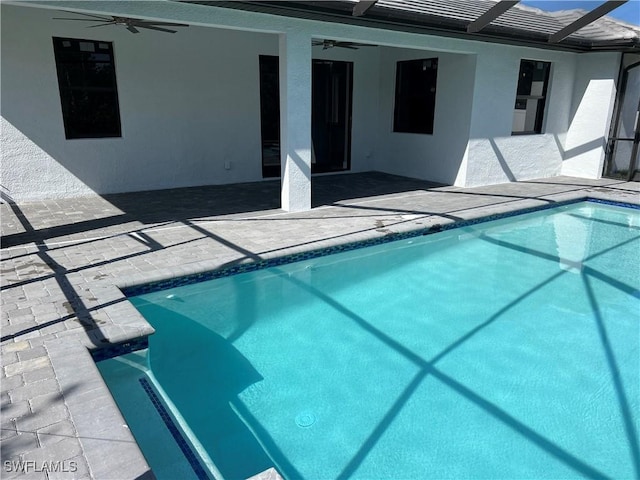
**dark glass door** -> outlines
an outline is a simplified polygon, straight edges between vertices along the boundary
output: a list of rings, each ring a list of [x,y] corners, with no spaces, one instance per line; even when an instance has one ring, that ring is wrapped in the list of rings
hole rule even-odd
[[[350,155],[352,100],[352,88],[353,62],[313,60],[312,71],[312,173],[336,172],[350,169]],[[280,177],[280,123],[279,100],[279,73],[278,56],[260,56],[260,80],[262,152],[262,169],[264,177]]]
[[[259,57],[260,79],[260,99],[261,121],[262,161],[262,171],[263,177],[278,177],[281,175],[280,160],[280,122],[279,99],[279,60],[277,56],[268,56],[262,55]]]
[[[348,170],[350,166],[350,152],[352,73],[353,64],[350,62],[313,60],[312,89],[312,173],[318,173]]]
[[[612,126],[612,133],[609,138],[605,160],[604,176],[612,178],[620,178],[628,180],[632,180],[638,176],[638,162],[640,139],[640,62],[636,62],[624,68]]]

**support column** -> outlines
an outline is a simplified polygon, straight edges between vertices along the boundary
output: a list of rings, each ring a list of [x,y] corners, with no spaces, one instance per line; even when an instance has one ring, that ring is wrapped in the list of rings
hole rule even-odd
[[[279,35],[280,118],[281,178],[281,208],[287,211],[302,211],[311,209],[311,70],[312,66],[311,53],[311,36],[294,31]]]

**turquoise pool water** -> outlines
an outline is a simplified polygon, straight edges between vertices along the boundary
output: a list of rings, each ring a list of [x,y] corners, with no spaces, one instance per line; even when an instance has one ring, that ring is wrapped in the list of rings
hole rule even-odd
[[[130,426],[160,479],[166,468],[189,468],[157,420],[151,428],[153,410],[146,407],[138,378],[148,377],[180,413],[194,450],[202,449],[224,478],[245,478],[273,466],[286,478],[554,478],[636,478],[640,476],[638,439],[640,402],[640,210],[584,202],[434,234],[137,296],[130,299],[155,329],[148,351],[98,363],[125,416],[142,414],[140,433]],[[150,459],[155,454],[171,466],[156,467]],[[157,453],[160,444],[174,451]],[[137,408],[150,414],[126,413]]]

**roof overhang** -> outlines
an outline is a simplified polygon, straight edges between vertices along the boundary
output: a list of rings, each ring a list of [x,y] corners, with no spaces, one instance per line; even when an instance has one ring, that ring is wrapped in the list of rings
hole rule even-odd
[[[357,2],[349,0],[279,1],[232,1],[176,0],[185,3],[190,3],[321,21],[395,30],[511,45],[534,46],[540,48],[578,52],[605,51],[636,52],[640,51],[640,40],[636,37],[605,40],[598,40],[572,34],[629,0],[610,0],[570,24],[550,32],[491,23],[518,3],[518,1],[504,0],[496,2],[487,2],[487,9],[471,21],[454,16],[430,15],[426,9],[411,11],[411,8],[390,8],[378,0],[361,0]]]
[[[560,30],[549,36],[549,43],[558,43],[573,33],[586,26],[622,5],[626,3],[629,0],[609,0],[594,9]]]

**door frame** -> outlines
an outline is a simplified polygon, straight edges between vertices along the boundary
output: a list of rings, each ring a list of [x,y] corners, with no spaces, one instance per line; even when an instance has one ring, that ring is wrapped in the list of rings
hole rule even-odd
[[[637,105],[634,134],[633,138],[623,137],[618,137],[617,134],[621,119],[622,109],[625,100],[628,78],[630,71],[636,68],[640,68],[640,61],[637,61],[621,69],[621,73],[618,91],[618,95],[616,99],[614,119],[611,124],[610,133],[606,148],[603,175],[606,177],[612,174],[610,172],[616,151],[617,143],[621,141],[629,141],[633,142],[629,162],[629,166],[627,176],[627,181],[631,181],[635,174],[637,167],[637,160],[640,142],[640,97]]]

